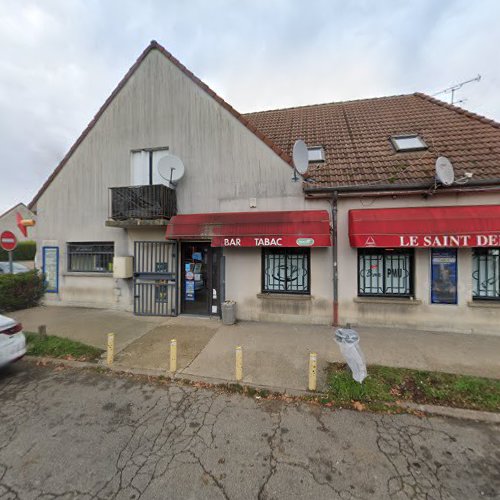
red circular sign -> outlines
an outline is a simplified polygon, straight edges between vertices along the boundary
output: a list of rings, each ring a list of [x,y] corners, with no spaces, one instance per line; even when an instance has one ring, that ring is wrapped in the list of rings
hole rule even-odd
[[[17,245],[17,239],[15,235],[10,231],[3,231],[0,236],[0,246],[6,251],[11,251],[15,249]]]

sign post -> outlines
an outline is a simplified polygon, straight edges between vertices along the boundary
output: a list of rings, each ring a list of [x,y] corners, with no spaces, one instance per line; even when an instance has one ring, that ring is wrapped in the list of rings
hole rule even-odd
[[[3,231],[0,235],[0,247],[8,252],[9,260],[9,268],[10,274],[13,274],[13,251],[17,245],[17,239],[15,235],[10,231]]]

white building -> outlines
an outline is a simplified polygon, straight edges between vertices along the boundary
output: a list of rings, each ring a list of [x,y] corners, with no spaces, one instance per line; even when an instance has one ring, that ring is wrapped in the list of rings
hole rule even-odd
[[[240,115],[154,41],[132,67],[31,203],[38,216],[38,259],[44,259],[49,285],[46,301],[51,304],[108,307],[131,310],[138,314],[176,315],[182,313],[219,315],[222,299],[236,300],[238,319],[322,323],[369,324],[497,333],[500,316],[499,235],[500,125],[419,94]],[[311,164],[304,181],[295,177],[290,156],[295,141],[303,138],[310,147]],[[434,163],[440,155],[452,160],[458,182],[446,187],[434,180]],[[181,159],[186,173],[174,186],[167,179],[173,156]],[[387,220],[399,220],[395,233]]]

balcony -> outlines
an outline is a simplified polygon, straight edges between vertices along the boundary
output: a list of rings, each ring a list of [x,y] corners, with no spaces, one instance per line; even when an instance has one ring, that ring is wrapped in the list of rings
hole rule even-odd
[[[109,215],[105,226],[112,227],[121,227],[123,228],[141,226],[166,226],[170,218],[177,214],[176,195],[176,191],[163,185],[149,185],[109,188]]]

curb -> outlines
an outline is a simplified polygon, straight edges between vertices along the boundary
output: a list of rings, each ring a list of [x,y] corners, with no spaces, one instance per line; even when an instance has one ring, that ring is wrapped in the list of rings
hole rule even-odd
[[[26,355],[21,359],[23,360],[35,363],[39,363],[55,365],[61,365],[68,366],[74,368],[100,368],[104,367],[98,363],[92,362],[88,362],[73,360],[68,360],[60,358],[56,358],[37,356]]]
[[[188,381],[193,383],[202,382],[212,385],[224,385],[228,386],[238,384],[242,386],[296,397],[311,396],[326,396],[321,392],[312,392],[303,390],[249,383],[239,383],[235,380],[230,380],[179,373],[173,376],[166,370],[154,369],[131,368],[116,364],[109,366],[101,362],[97,363],[33,356],[24,356],[24,360],[31,362],[67,366],[73,368],[97,368],[111,372],[137,375],[158,377],[162,376],[174,382]],[[441,416],[485,423],[500,424],[500,413],[431,405],[419,404],[408,402],[402,402],[397,405],[408,410],[419,411],[434,416]]]
[[[484,422],[489,423],[500,424],[500,413],[457,408],[434,405],[417,404],[409,402],[405,403],[401,402],[399,406],[407,409],[420,411],[429,414],[437,416],[442,416],[454,418]]]

